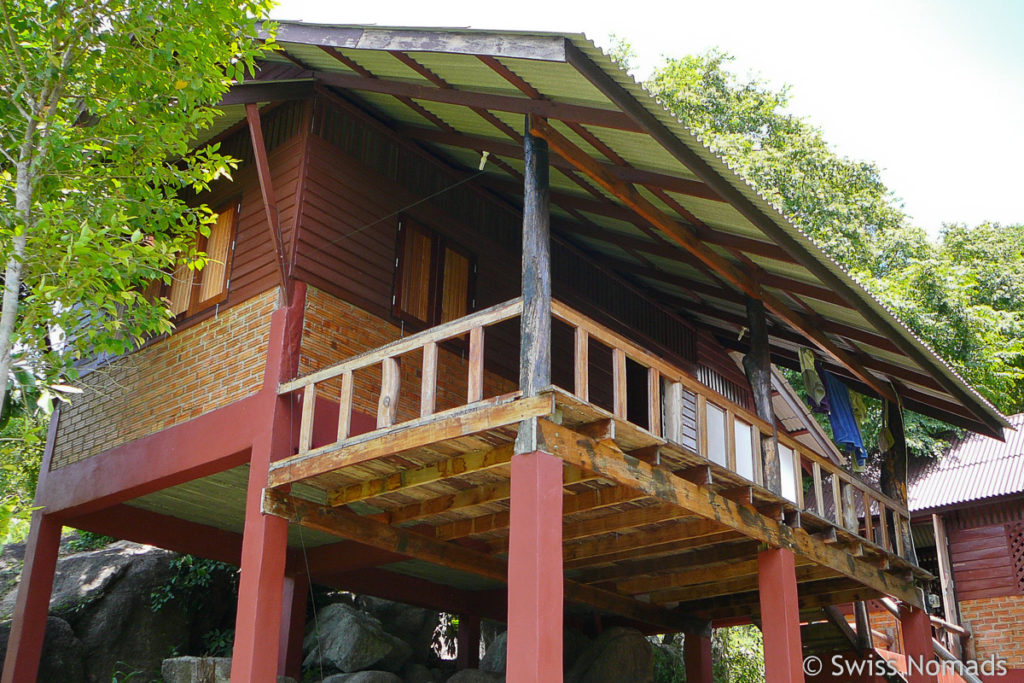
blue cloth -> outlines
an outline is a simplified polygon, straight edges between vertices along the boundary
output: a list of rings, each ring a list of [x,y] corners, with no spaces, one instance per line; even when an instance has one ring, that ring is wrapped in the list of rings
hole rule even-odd
[[[830,407],[829,418],[835,442],[846,450],[854,453],[860,467],[866,463],[867,455],[857,421],[854,416],[851,404],[849,390],[835,375],[828,371],[824,371],[822,375]]]

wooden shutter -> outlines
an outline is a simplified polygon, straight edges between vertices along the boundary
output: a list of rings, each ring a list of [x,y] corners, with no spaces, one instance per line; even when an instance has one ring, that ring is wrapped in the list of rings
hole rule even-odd
[[[470,304],[470,285],[472,264],[469,256],[446,245],[444,251],[441,286],[440,322],[444,323],[464,316],[469,312]]]
[[[204,249],[207,255],[208,260],[200,275],[201,283],[199,289],[198,306],[208,305],[221,300],[226,293],[227,280],[229,271],[230,253],[235,221],[236,211],[234,207],[229,207],[221,211],[216,222],[212,227]]]
[[[425,230],[411,221],[403,221],[400,227],[398,266],[396,274],[395,313],[398,317],[426,324],[431,323],[431,290],[434,241],[431,235]]]
[[[189,310],[195,275],[195,271],[183,262],[177,266],[173,274],[169,293],[170,309],[173,316],[177,316]]]

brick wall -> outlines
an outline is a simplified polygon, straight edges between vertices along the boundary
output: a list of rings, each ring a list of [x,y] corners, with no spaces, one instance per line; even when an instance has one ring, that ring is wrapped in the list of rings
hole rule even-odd
[[[307,293],[299,371],[304,374],[327,367],[365,351],[383,346],[402,337],[402,327],[310,286]],[[441,347],[438,356],[436,411],[465,405],[467,386],[467,362],[462,352]],[[401,385],[398,415],[398,422],[419,417],[420,386],[422,354],[417,351],[401,357]],[[354,373],[354,409],[370,415],[376,414],[381,379],[380,364]],[[516,391],[518,384],[488,372],[485,376],[484,398]],[[340,380],[318,384],[318,396],[336,399],[340,390]]]
[[[255,393],[262,384],[271,315],[277,299],[277,290],[273,289],[234,306],[211,318],[158,341],[132,354],[112,362],[85,376],[80,383],[85,392],[61,410],[51,469],[58,468],[180,423]]]
[[[979,660],[994,655],[1005,659],[1009,668],[1024,668],[1024,595],[1011,595],[963,601],[959,602],[963,622],[970,624],[974,634],[975,648]]]

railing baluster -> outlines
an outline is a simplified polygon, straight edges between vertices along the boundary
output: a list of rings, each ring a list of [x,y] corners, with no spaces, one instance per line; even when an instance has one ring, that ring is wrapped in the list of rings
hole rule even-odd
[[[436,407],[438,348],[437,341],[428,341],[423,348],[423,363],[421,377],[420,404],[420,417],[426,417],[432,415]]]
[[[613,413],[616,417],[624,420],[627,419],[627,389],[626,366],[626,356],[625,351],[617,347],[613,348]]]
[[[339,412],[338,431],[337,435],[338,441],[342,441],[348,438],[350,433],[353,393],[353,374],[350,370],[341,375],[342,380],[339,398]]]
[[[314,417],[316,394],[316,384],[310,384],[305,387],[302,397],[302,411],[300,425],[299,445],[298,448],[300,454],[310,450],[312,441]]]
[[[803,478],[803,470],[802,463],[803,457],[800,450],[794,449],[794,454],[793,473],[795,481],[795,487],[798,506],[801,510],[805,509]]]
[[[708,452],[708,437],[707,414],[707,399],[701,394],[697,394],[697,414],[698,444],[699,454],[707,459],[709,455]]]
[[[656,436],[662,436],[661,421],[661,380],[660,373],[654,368],[648,368],[648,430]]]
[[[873,508],[874,504],[873,498],[866,492],[862,492],[862,499],[865,512],[865,536],[871,543],[876,543],[874,532]]]
[[[815,460],[812,464],[812,471],[815,496],[815,509],[819,517],[824,517],[824,512],[823,489],[820,464]]]
[[[879,511],[879,526],[881,537],[881,546],[887,551],[891,550],[887,515],[887,511],[886,507],[882,501],[878,501]]]
[[[843,511],[842,520],[843,527],[855,534],[858,533],[858,518],[856,510],[855,497],[855,487],[848,482],[842,481],[841,488],[842,510]]]
[[[897,512],[893,510],[892,514],[894,526],[894,538],[896,550],[896,554],[901,558],[905,558],[905,546],[903,530],[903,517]]]
[[[843,504],[840,492],[840,480],[838,472],[831,472],[831,484],[835,522],[838,526],[843,526]]]
[[[589,333],[583,327],[575,327],[574,377],[574,394],[583,401],[589,401]]]
[[[735,431],[735,417],[732,411],[727,407],[725,417],[725,429],[724,440],[726,452],[726,459],[727,467],[730,471],[738,473],[738,468],[736,460]]]
[[[474,328],[470,331],[467,403],[473,403],[483,399],[484,366],[484,330],[483,326]]]
[[[388,357],[382,360],[382,373],[380,397],[378,402],[377,419],[377,429],[388,427],[394,424],[397,416],[398,402],[400,387],[400,371],[399,360],[394,357]]]
[[[679,444],[683,443],[683,432],[682,385],[677,382],[671,382],[666,385],[664,404],[664,424],[663,437],[668,441]]]

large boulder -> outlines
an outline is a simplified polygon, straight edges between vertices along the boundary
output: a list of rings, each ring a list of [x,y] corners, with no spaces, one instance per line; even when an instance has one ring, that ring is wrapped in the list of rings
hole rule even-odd
[[[229,683],[232,658],[198,657],[176,657],[166,659],[162,662],[161,673],[163,683]],[[278,683],[295,683],[294,679],[283,676],[278,676]]]
[[[420,663],[411,661],[406,663],[401,672],[403,683],[436,683],[438,678],[431,669]]]
[[[321,667],[346,673],[350,673],[371,669],[398,672],[413,652],[408,644],[386,632],[379,620],[346,604],[334,603],[320,610],[314,623],[307,626],[303,649],[306,655],[302,666],[315,669]]]
[[[368,596],[358,596],[355,602],[357,608],[379,620],[384,631],[407,643],[412,649],[412,660],[422,663],[431,662],[433,636],[439,622],[439,613],[435,611]]]
[[[362,671],[364,672],[337,674],[327,677],[320,683],[403,683],[402,678],[395,674],[390,672],[378,671]]]
[[[484,672],[504,674],[506,670],[507,632],[503,632],[493,638],[479,664],[479,669]],[[581,633],[571,629],[565,629],[563,633],[563,670],[568,671],[582,653],[590,644],[591,640]]]
[[[581,655],[565,677],[565,683],[619,683],[623,681],[634,683],[653,683],[653,654],[651,645],[641,633],[634,629],[615,627],[604,631]]]
[[[505,679],[501,674],[492,673],[474,669],[465,669],[457,673],[448,679],[446,683],[504,683]]]
[[[47,621],[38,677],[37,681],[60,681],[64,683],[83,683],[87,681],[83,657],[83,647],[81,642],[75,635],[70,625],[64,620],[58,617],[49,617]],[[10,622],[2,622],[0,626],[0,668],[5,658],[7,642],[9,638],[11,626]]]

